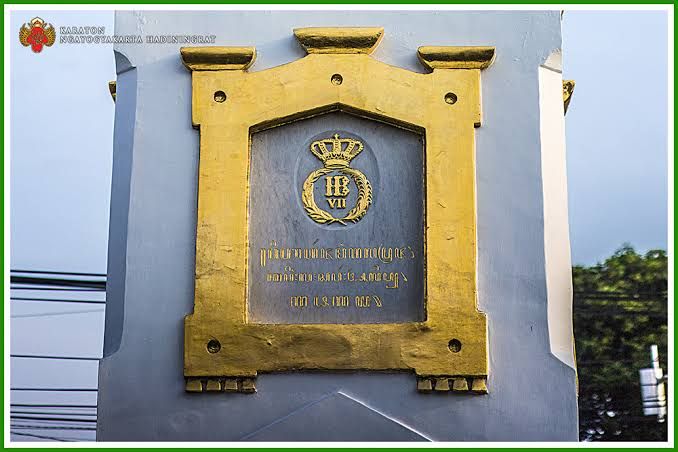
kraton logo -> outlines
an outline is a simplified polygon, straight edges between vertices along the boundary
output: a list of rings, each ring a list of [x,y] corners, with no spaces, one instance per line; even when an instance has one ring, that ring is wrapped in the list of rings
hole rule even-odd
[[[28,23],[23,24],[19,32],[19,39],[22,45],[26,47],[30,45],[33,52],[36,53],[40,53],[45,45],[49,47],[53,45],[56,39],[56,30],[51,24],[47,23],[37,16]]]

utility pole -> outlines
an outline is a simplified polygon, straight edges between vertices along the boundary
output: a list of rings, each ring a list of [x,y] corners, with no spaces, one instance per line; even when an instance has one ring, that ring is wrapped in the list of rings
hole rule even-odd
[[[643,406],[643,412],[645,416],[657,416],[657,423],[665,423],[667,411],[666,404],[665,387],[664,383],[667,377],[663,375],[663,371],[659,364],[658,347],[654,344],[650,346],[651,362],[652,367],[639,370],[640,380],[641,394]]]

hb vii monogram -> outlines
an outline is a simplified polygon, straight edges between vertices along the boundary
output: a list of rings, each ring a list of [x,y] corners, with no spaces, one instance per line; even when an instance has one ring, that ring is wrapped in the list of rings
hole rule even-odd
[[[325,183],[326,189],[325,195],[330,208],[334,209],[337,208],[341,209],[346,207],[346,197],[350,191],[348,187],[350,180],[346,175],[336,175],[334,176],[325,176],[326,184]]]

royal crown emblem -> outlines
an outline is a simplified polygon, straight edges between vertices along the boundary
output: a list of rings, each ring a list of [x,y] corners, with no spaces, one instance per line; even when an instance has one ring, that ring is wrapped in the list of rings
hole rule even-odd
[[[19,32],[19,39],[21,44],[26,47],[30,45],[33,52],[36,53],[40,53],[44,46],[52,46],[56,39],[56,31],[54,27],[37,16],[28,23],[23,24]]]
[[[350,162],[363,151],[364,145],[358,140],[347,138],[340,138],[338,134],[334,134],[333,137],[313,142],[310,146],[310,150],[317,158],[323,162],[323,167],[310,173],[302,186],[302,201],[305,211],[312,220],[320,224],[327,224],[338,223],[343,225],[360,221],[366,214],[372,202],[372,190],[369,181],[362,172],[349,166]],[[352,180],[358,191],[356,205],[343,217],[337,218],[329,212],[320,208],[315,202],[314,191],[315,183],[324,176],[325,178],[325,198],[330,209],[345,209],[347,197],[351,191],[350,183]]]
[[[364,146],[360,141],[352,139],[340,139],[337,133],[332,138],[313,142],[310,147],[312,153],[322,161],[325,167],[333,169],[347,167],[352,159],[358,155],[363,150]],[[331,144],[331,151],[326,147]]]

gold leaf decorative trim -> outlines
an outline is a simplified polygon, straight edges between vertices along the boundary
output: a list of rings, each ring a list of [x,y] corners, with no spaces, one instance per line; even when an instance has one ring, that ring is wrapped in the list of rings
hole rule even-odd
[[[200,393],[203,392],[228,392],[251,393],[256,392],[255,381],[253,378],[234,378],[212,377],[206,377],[202,378],[187,378],[186,381],[185,388],[186,392]]]
[[[256,57],[256,52],[255,47],[227,47],[212,46],[208,47],[182,47],[180,50],[184,66],[193,71],[247,70],[254,62]]]
[[[486,377],[448,376],[432,376],[417,379],[417,390],[421,393],[487,394]],[[256,392],[256,378],[218,377],[205,377],[201,378],[186,378],[186,392],[228,392],[251,393]]]
[[[295,36],[303,48],[310,54],[318,53],[331,54],[349,54],[354,53],[371,54],[380,42],[384,32],[383,27],[352,27],[348,28],[338,27],[309,27],[307,28],[298,28],[293,30]]]
[[[117,82],[115,81],[109,81],[108,84],[109,92],[114,102],[116,101],[116,96]]]
[[[495,56],[495,47],[483,46],[423,46],[418,48],[418,58],[423,65],[430,69],[484,69],[490,66],[494,60]]]
[[[417,390],[421,393],[442,393],[449,392],[457,394],[487,394],[488,390],[486,384],[486,377],[454,376],[432,376],[428,377],[419,378],[417,382]]]
[[[563,93],[564,111],[566,114],[568,109],[575,87],[575,80],[563,80]]]

